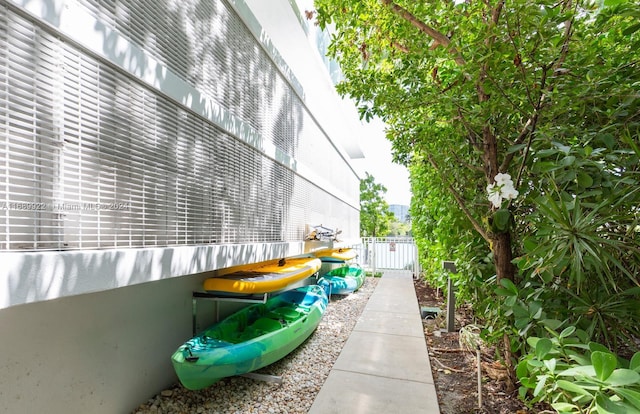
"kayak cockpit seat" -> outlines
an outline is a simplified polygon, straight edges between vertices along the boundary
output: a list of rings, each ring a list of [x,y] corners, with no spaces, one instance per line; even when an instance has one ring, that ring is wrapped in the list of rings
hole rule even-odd
[[[280,329],[284,326],[278,320],[267,317],[262,317],[258,319],[251,325],[253,329],[266,333],[275,331]]]
[[[267,316],[277,320],[285,321],[286,323],[290,323],[295,321],[300,318],[301,312],[292,307],[280,307],[272,310]]]
[[[279,321],[271,318],[265,317],[260,317],[251,324],[245,328],[240,337],[241,341],[245,341],[251,339],[276,331],[282,328],[283,324]]]
[[[281,323],[277,320],[271,318],[265,317],[260,317],[248,326],[241,332],[237,342],[242,342],[247,341],[278,330],[282,328],[284,324]]]

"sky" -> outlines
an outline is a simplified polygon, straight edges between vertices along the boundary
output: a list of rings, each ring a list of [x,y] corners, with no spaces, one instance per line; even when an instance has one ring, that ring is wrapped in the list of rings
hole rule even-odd
[[[363,127],[366,131],[366,136],[359,142],[365,155],[365,159],[352,159],[352,164],[357,173],[364,179],[366,171],[373,176],[376,183],[382,184],[387,188],[387,192],[384,197],[388,204],[410,205],[411,193],[409,178],[409,173],[405,167],[392,162],[391,147],[391,142],[386,139],[384,132],[384,123],[379,120],[373,120],[368,123],[363,122]]]

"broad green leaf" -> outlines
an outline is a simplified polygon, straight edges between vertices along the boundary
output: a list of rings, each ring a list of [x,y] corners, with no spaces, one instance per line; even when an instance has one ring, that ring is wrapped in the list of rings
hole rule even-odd
[[[523,244],[526,252],[532,252],[536,250],[539,246],[538,240],[537,240],[533,237],[528,237],[523,240]]]
[[[620,401],[614,401],[610,397],[601,394],[596,397],[596,406],[598,414],[637,414],[637,410],[636,410],[631,406]]]
[[[551,406],[559,413],[570,413],[579,412],[579,408],[576,405],[568,403],[562,402],[558,402],[556,403],[552,403]]]
[[[560,338],[566,338],[570,336],[574,333],[576,329],[575,326],[570,326],[566,328],[560,333]]]
[[[514,294],[512,291],[502,288],[499,287],[494,290],[495,292],[498,296],[509,297],[514,296]]]
[[[563,322],[557,319],[545,319],[540,321],[543,325],[553,330],[557,329],[561,326]]]
[[[577,174],[577,181],[579,186],[583,188],[588,188],[592,186],[594,181],[588,173],[581,171],[580,170]]]
[[[538,381],[534,390],[533,393],[534,396],[538,396],[543,390],[545,385],[548,378],[548,375],[542,375],[538,377]]]
[[[569,355],[569,359],[575,362],[580,365],[587,366],[590,364],[590,359],[581,354],[577,353]]]
[[[630,361],[629,368],[634,370],[638,372],[640,372],[640,352],[636,352],[632,357]]]
[[[551,340],[547,338],[542,338],[536,343],[535,348],[535,353],[537,358],[541,360],[548,354],[551,349],[552,349],[553,345]]]
[[[614,392],[623,397],[625,401],[627,401],[638,409],[640,410],[640,392],[634,390],[623,388],[614,388]]]
[[[615,138],[612,134],[606,133],[608,134],[603,134],[599,136],[599,139],[608,147],[606,148],[612,149],[615,145]]]
[[[566,155],[567,155],[570,153],[571,149],[571,147],[558,142],[553,142],[553,145]]]
[[[493,222],[494,226],[498,231],[502,232],[506,231],[509,227],[509,223],[511,218],[511,214],[508,209],[500,209],[494,212],[493,218]]]
[[[581,395],[587,396],[593,399],[593,395],[588,390],[581,386],[573,382],[568,381],[564,380],[557,380],[556,383],[559,387],[565,390]]]
[[[528,388],[530,387],[522,386],[518,388],[518,395],[520,399],[525,400],[528,393]]]
[[[596,342],[589,342],[589,348],[592,352],[599,351],[606,353],[610,353],[610,350],[603,345]]]
[[[558,361],[554,358],[550,358],[552,359],[544,360],[545,367],[548,369],[549,372],[554,373],[555,373],[557,362]]]
[[[606,379],[606,383],[610,386],[616,387],[629,385],[634,384],[640,385],[640,373],[633,370],[620,368],[622,369],[615,369]]]
[[[586,377],[596,377],[595,368],[591,365],[581,366],[573,367],[559,373],[557,375],[563,376]]]
[[[561,163],[559,164],[565,167],[570,166],[574,164],[576,160],[576,157],[574,156],[569,155],[562,159]]]
[[[521,384],[525,387],[530,389],[534,389],[536,384],[536,382],[530,378],[528,377],[524,377],[519,379]]]
[[[522,360],[517,364],[516,369],[516,376],[520,379],[528,377],[529,373],[527,362],[526,360]]]
[[[500,281],[500,284],[505,288],[512,292],[512,293],[516,295],[518,294],[518,290],[514,283],[511,280],[502,278]]]
[[[514,326],[519,330],[521,331],[520,335],[521,335],[525,333],[525,329],[523,328],[527,327],[530,323],[529,324],[529,319],[528,317],[526,318],[516,318],[514,322]]]
[[[531,347],[535,349],[535,348],[537,344],[541,339],[542,338],[531,336],[526,338],[526,341],[529,345]]]
[[[617,360],[614,354],[596,351],[591,354],[591,360],[596,376],[599,380],[604,381],[612,374],[615,369],[617,365]]]
[[[529,314],[530,318],[535,319],[540,319],[543,310],[542,305],[542,303],[534,301],[534,302],[529,303]]]

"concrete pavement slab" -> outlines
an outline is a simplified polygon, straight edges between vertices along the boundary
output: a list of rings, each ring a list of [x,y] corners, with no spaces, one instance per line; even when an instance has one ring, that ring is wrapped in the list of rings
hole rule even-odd
[[[433,379],[424,337],[420,338],[416,337],[382,334],[377,333],[353,331],[335,363],[333,368],[341,370],[420,382],[433,383]]]
[[[336,370],[332,370],[309,412],[311,414],[376,414],[381,413],[420,414],[439,414],[439,407],[435,390],[432,384],[374,376]]]
[[[413,337],[424,338],[424,334],[419,316],[416,312],[409,313],[388,312],[373,310],[369,310],[365,309],[354,328],[354,331],[362,331],[385,334],[413,336]]]
[[[365,310],[373,310],[383,312],[390,312],[410,314],[419,314],[420,310],[417,301],[414,302],[409,299],[404,299],[401,297],[406,295],[380,295],[376,296],[372,295],[369,300]]]
[[[376,413],[439,414],[439,407],[417,300],[411,271],[393,271],[384,273],[364,309],[310,410],[311,414]]]

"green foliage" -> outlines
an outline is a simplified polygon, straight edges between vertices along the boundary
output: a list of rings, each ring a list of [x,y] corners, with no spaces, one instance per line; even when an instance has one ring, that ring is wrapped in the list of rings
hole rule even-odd
[[[568,298],[568,304],[566,316],[573,323],[585,331],[591,339],[598,341],[615,350],[621,345],[634,348],[634,338],[640,338],[640,308],[638,300],[640,296],[640,288],[634,287],[617,293],[611,294],[602,289],[595,288],[587,290],[578,295],[570,291],[566,291],[563,297]]]
[[[524,398],[530,397],[531,402],[544,401],[550,403],[553,408],[561,413],[640,413],[640,352],[634,354],[630,361],[617,356],[604,346],[594,342],[587,343],[587,335],[573,326],[569,326],[559,333],[552,329],[548,329],[549,337],[529,337],[527,342],[529,346],[528,352],[517,366],[516,372],[521,384],[520,396]]]
[[[367,172],[365,178],[360,183],[360,228],[361,236],[366,237],[383,237],[388,235],[390,227],[390,223],[395,219],[393,213],[389,210],[389,206],[383,197],[387,190],[383,185],[375,182],[375,178]]]
[[[554,141],[549,143],[547,147],[534,151],[535,162],[532,166],[531,180],[536,183],[528,194],[529,205],[523,205],[522,210],[530,212],[521,223],[522,233],[522,257],[516,261],[521,272],[531,272],[532,277],[539,277],[547,284],[557,277],[579,292],[583,286],[589,287],[595,282],[609,292],[623,290],[628,285],[638,285],[637,272],[640,261],[640,247],[637,228],[638,222],[637,207],[639,199],[638,155],[623,143],[614,141],[612,137],[606,134],[596,136],[586,147],[584,142],[564,145]]]
[[[515,351],[525,351],[527,336],[542,336],[550,320],[564,320],[585,331],[584,341],[597,340],[611,347],[638,335],[639,322],[637,289],[640,285],[640,51],[640,3],[629,1],[592,1],[416,2],[401,0],[316,0],[320,25],[333,24],[336,32],[329,52],[340,62],[346,78],[337,90],[357,100],[362,118],[381,117],[389,126],[387,134],[392,143],[395,159],[408,165],[412,182],[412,225],[427,278],[436,285],[444,288],[447,276],[441,269],[442,260],[454,260],[460,272],[454,276],[462,298],[474,301],[477,312],[487,318],[485,334],[496,339],[506,332]],[[498,172],[510,174],[520,195],[498,211],[488,203],[486,188]],[[514,275],[493,264],[503,259],[513,260],[516,271]],[[498,235],[509,235],[510,245],[495,244]],[[512,281],[495,284],[506,275]]]
[[[512,352],[519,353],[525,350],[528,336],[544,336],[548,328],[557,329],[562,321],[578,328],[583,332],[587,341],[591,340],[600,342],[615,350],[619,349],[621,345],[625,345],[625,349],[638,349],[634,338],[640,338],[640,307],[637,299],[640,292],[640,288],[633,288],[617,293],[612,294],[598,288],[588,289],[578,294],[559,284],[547,284],[534,280],[522,283],[521,287],[508,280],[501,280],[498,288],[494,287],[495,297],[487,297],[478,307],[486,318],[488,327],[484,333],[487,338],[495,340],[506,332],[512,339]],[[492,280],[485,282],[490,286],[495,286]]]
[[[492,258],[483,239],[475,232],[469,222],[459,209],[452,207],[455,203],[450,193],[430,184],[434,174],[432,170],[419,169],[416,165],[411,165],[411,174],[413,198],[411,207],[412,229],[418,248],[425,276],[431,285],[446,289],[448,277],[452,277],[456,291],[456,300],[460,303],[476,299],[479,294],[478,286],[488,277],[495,272],[492,265]],[[454,260],[459,273],[451,274],[442,268],[442,262]]]
[[[411,225],[407,223],[399,221],[394,215],[392,220],[389,225],[389,231],[387,236],[392,237],[411,237]]]

